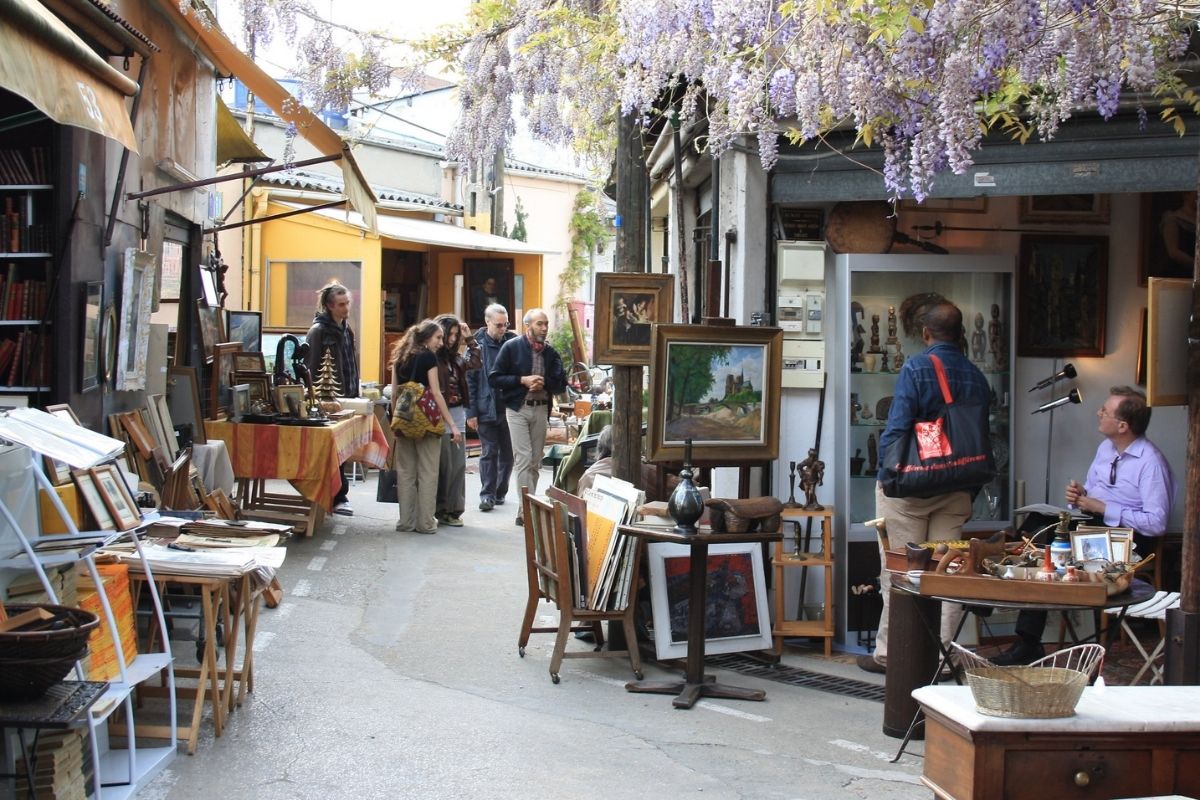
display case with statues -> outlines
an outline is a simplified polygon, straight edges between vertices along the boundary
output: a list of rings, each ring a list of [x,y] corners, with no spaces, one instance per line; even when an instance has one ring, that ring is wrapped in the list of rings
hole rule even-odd
[[[846,455],[835,462],[845,469],[838,506],[848,509],[850,525],[875,518],[875,475],[885,454],[879,451],[879,442],[887,423],[895,384],[906,357],[923,352],[920,318],[923,308],[942,297],[956,304],[964,315],[963,352],[987,377],[993,396],[990,418],[992,442],[1000,475],[978,495],[973,519],[991,522],[1008,518],[1011,510],[1011,482],[1009,474],[1011,377],[1008,359],[1012,329],[1013,261],[1006,257],[974,256],[963,257],[839,255],[837,274],[846,285],[838,294],[845,299],[848,323],[843,346],[835,347],[835,352],[847,354],[840,364],[831,365],[835,372],[844,372],[846,380],[830,381],[845,392],[838,415],[842,437],[838,450]],[[865,353],[856,348],[863,335],[859,330],[863,318],[870,321],[870,344]]]

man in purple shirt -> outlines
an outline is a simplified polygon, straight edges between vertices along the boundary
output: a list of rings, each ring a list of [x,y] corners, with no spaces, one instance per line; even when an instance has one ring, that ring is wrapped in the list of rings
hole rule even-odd
[[[1135,529],[1135,544],[1145,544],[1147,539],[1164,536],[1176,490],[1176,484],[1171,468],[1159,449],[1144,436],[1152,413],[1142,392],[1127,386],[1110,388],[1110,395],[1098,412],[1100,433],[1104,436],[1082,486],[1073,479],[1067,484],[1065,495],[1067,503],[1093,515],[1098,525]],[[993,659],[994,663],[1005,665],[1027,664],[1045,655],[1041,640],[1046,621],[1046,612],[1021,611],[1015,628],[1019,638],[1008,651]]]

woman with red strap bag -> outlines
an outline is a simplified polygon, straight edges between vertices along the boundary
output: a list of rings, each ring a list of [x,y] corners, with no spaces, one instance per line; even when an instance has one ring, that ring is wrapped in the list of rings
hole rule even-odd
[[[452,419],[440,387],[436,351],[442,346],[443,332],[439,323],[426,319],[408,329],[393,351],[391,389],[393,430],[397,432],[394,443],[399,513],[396,531],[436,534],[437,524],[435,517],[437,485],[443,425],[447,425],[455,443],[461,443],[463,434]]]

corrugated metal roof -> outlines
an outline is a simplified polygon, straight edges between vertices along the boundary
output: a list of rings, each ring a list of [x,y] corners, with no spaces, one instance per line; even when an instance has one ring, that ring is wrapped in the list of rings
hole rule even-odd
[[[339,176],[299,169],[294,169],[263,176],[264,183],[304,190],[328,192],[338,194],[343,193],[343,183]],[[401,190],[372,183],[371,187],[379,201],[403,203],[450,211],[462,212],[462,205],[447,202],[435,196]]]

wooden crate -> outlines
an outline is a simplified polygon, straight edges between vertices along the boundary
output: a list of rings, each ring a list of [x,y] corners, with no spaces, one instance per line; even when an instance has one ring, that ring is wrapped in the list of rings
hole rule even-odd
[[[1107,600],[1107,590],[1104,583],[1072,583],[1019,580],[1005,580],[989,576],[950,575],[927,571],[921,578],[920,593],[927,596],[937,596],[968,600],[989,600],[1020,603],[1024,602],[1043,603],[1050,605],[1103,607]]]

